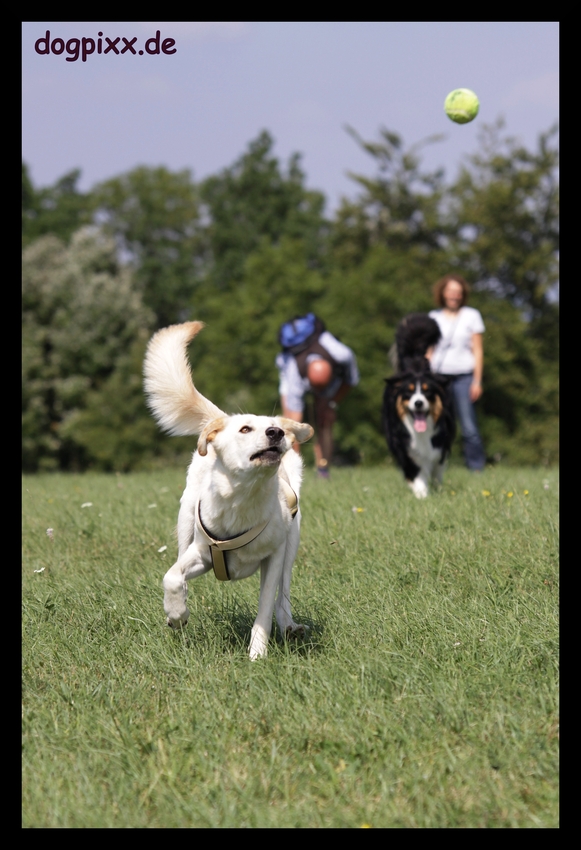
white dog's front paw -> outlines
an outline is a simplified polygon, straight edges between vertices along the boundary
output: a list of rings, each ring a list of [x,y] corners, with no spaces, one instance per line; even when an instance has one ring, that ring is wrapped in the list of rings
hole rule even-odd
[[[168,614],[167,619],[167,625],[174,629],[178,630],[186,626],[188,621],[190,612],[186,607],[182,613],[177,615],[175,614]]]
[[[190,613],[186,606],[187,594],[187,587],[182,575],[176,572],[174,567],[165,574],[163,582],[164,592],[164,609],[167,616],[167,625],[175,629],[181,629],[186,625]]]
[[[187,591],[184,583],[180,582],[177,586],[172,586],[167,575],[164,579],[164,586],[165,590],[164,597],[164,609],[167,616],[168,625],[175,629],[180,629],[186,625],[190,613],[186,605],[186,595]]]
[[[250,660],[255,660],[261,657],[266,657],[267,653],[268,639],[269,637],[265,630],[260,626],[255,625],[252,629],[249,651]]]

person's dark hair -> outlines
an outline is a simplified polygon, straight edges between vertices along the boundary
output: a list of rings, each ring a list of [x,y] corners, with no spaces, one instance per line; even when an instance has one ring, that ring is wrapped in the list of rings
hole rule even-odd
[[[466,304],[470,290],[468,283],[462,276],[456,273],[450,273],[445,275],[434,284],[433,289],[434,300],[437,307],[445,307],[445,303],[443,297],[443,293],[446,286],[449,282],[454,281],[461,285],[463,293],[462,301],[460,306],[464,306]]]

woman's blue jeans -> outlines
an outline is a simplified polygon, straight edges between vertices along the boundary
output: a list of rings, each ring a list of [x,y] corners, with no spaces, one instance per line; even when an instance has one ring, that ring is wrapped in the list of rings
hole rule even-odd
[[[451,376],[450,386],[453,394],[456,415],[459,423],[463,439],[463,448],[466,465],[470,470],[481,470],[485,465],[486,457],[481,438],[478,430],[475,406],[469,395],[469,389],[474,376],[470,373]]]

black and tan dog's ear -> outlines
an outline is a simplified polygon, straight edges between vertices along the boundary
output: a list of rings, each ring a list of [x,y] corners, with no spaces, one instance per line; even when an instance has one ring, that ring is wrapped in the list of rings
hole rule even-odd
[[[402,377],[398,375],[388,378],[384,379],[385,383],[384,394],[384,398],[392,398],[396,396],[397,392],[402,385],[403,381]]]
[[[436,394],[432,406],[432,417],[435,423],[438,421],[443,411],[443,405],[442,400],[439,394]]]
[[[290,433],[298,443],[303,443],[309,440],[314,435],[314,429],[307,423],[300,423],[285,417],[278,417],[282,427],[285,431]]]
[[[221,417],[212,420],[205,426],[199,436],[197,448],[198,453],[202,456],[207,456],[207,444],[213,441],[216,437],[218,433],[226,427],[227,421],[226,417]]]

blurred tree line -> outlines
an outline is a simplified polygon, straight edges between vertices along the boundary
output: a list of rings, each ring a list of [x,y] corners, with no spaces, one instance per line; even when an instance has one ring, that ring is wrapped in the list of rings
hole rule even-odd
[[[516,464],[552,464],[558,461],[558,158],[555,127],[540,136],[535,152],[504,136],[502,122],[482,128],[478,153],[467,159],[452,185],[445,182],[443,172],[422,172],[421,145],[438,141],[436,136],[407,149],[398,134],[382,129],[376,142],[363,141],[351,127],[346,129],[375,163],[375,177],[351,174],[359,194],[343,201],[332,218],[325,217],[325,195],[307,188],[299,154],[283,166],[273,154],[273,138],[263,131],[232,166],[196,184],[189,172],[140,167],[98,185],[86,194],[78,190],[79,171],[71,171],[51,187],[36,190],[23,163],[23,466],[26,471],[92,468],[123,471],[169,462],[193,450],[195,439],[164,437],[143,404],[141,369],[147,340],[156,329],[175,322],[198,318],[208,325],[190,349],[198,388],[228,413],[243,410],[268,414],[278,411],[277,337],[280,322],[311,309],[320,315],[333,333],[356,351],[362,380],[341,407],[337,429],[337,453],[346,462],[382,462],[388,457],[379,422],[383,381],[391,372],[387,357],[398,321],[408,312],[430,310],[432,282],[451,270],[459,270],[473,285],[470,303],[481,311],[486,325],[484,391],[479,414],[489,458]]]

